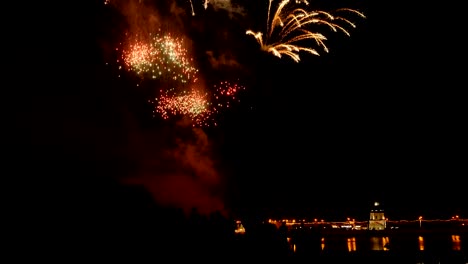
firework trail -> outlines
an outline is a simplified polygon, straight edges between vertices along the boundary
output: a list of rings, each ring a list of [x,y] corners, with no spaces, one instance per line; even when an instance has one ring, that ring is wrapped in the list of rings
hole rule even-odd
[[[193,5],[192,0],[189,0],[190,2],[192,14],[192,16],[195,16],[194,8]]]
[[[231,107],[232,102],[240,102],[238,95],[246,87],[226,81],[223,81],[218,84],[213,86],[213,93],[200,91],[193,89],[189,91],[185,91],[179,92],[174,89],[163,91],[161,90],[159,96],[153,100],[147,101],[152,104],[154,108],[153,113],[153,117],[159,116],[166,120],[175,117],[183,117],[191,119],[193,127],[202,127],[217,126],[216,115],[225,109]]]
[[[300,61],[299,52],[304,51],[319,56],[317,49],[306,46],[301,46],[305,40],[310,40],[328,53],[328,49],[325,43],[326,37],[321,33],[309,31],[308,27],[315,25],[324,25],[334,32],[340,31],[349,36],[349,32],[342,26],[338,23],[343,23],[352,27],[357,27],[351,21],[341,16],[336,16],[324,11],[307,11],[302,8],[296,8],[291,11],[286,11],[286,7],[290,0],[282,0],[279,4],[273,16],[271,16],[271,5],[273,0],[269,0],[266,28],[265,34],[261,32],[255,32],[247,29],[246,34],[254,37],[260,45],[261,49],[274,55],[280,58],[284,55],[288,56],[296,62]],[[347,8],[337,9],[336,12],[348,12],[353,13],[365,19],[363,14],[355,10]],[[296,3],[304,3],[308,5],[307,1],[296,1]]]
[[[124,65],[119,68],[124,68],[135,73],[140,76],[147,76],[153,79],[158,79],[163,78],[167,80],[171,80],[182,83],[196,82],[197,78],[198,69],[193,66],[193,59],[188,56],[188,51],[185,49],[181,38],[176,38],[168,34],[162,34],[159,32],[155,34],[151,34],[147,37],[137,35],[133,36],[127,36],[127,40],[126,44],[122,49],[121,59]],[[120,63],[120,59],[116,62]]]

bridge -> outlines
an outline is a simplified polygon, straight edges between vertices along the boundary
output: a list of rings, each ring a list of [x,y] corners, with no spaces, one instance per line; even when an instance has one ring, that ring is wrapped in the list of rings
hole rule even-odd
[[[314,219],[313,221],[290,219],[282,219],[280,220],[270,219],[266,222],[276,225],[278,228],[284,225],[290,229],[304,228],[313,229],[322,229],[324,228],[352,230],[369,230],[369,221],[358,221],[349,218],[345,221],[329,221]],[[455,227],[468,229],[468,219],[463,219],[455,216],[449,219],[424,219],[420,216],[418,219],[406,220],[391,220],[385,219],[385,224],[383,229],[390,230],[388,229],[413,228],[451,228]]]

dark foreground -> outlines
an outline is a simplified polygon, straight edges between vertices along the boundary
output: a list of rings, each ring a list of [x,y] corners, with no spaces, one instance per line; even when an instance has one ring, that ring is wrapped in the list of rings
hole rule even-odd
[[[143,188],[124,186],[112,181],[103,180],[101,183],[95,180],[92,186],[75,184],[57,189],[52,186],[40,189],[42,195],[27,201],[20,208],[23,216],[17,223],[20,227],[12,229],[15,233],[15,240],[10,242],[21,246],[21,253],[17,257],[26,257],[38,260],[45,258],[48,262],[69,263],[75,262],[90,263],[184,263],[188,261],[208,263],[250,263],[254,261],[260,263],[417,263],[464,264],[468,263],[468,232],[464,231],[460,234],[460,250],[455,251],[429,247],[423,251],[413,250],[414,246],[406,247],[404,243],[397,243],[387,251],[360,250],[353,252],[347,251],[346,247],[335,250],[320,250],[320,240],[322,235],[307,234],[301,237],[295,236],[291,242],[291,233],[272,224],[263,223],[253,215],[247,215],[241,218],[246,231],[243,235],[235,234],[235,217],[219,212],[201,214],[195,209],[188,213],[176,208],[157,205],[151,196]]]
[[[264,258],[275,263],[280,260],[290,263],[431,263],[464,264],[468,263],[468,234],[466,230],[457,233],[461,243],[453,248],[450,233],[439,233],[431,234],[425,231],[424,236],[426,240],[425,248],[421,249],[418,243],[419,234],[397,233],[393,233],[388,239],[392,242],[383,249],[374,250],[369,242],[371,237],[375,237],[374,233],[347,236],[343,234],[329,234],[325,237],[321,234],[307,234],[302,237],[290,237],[289,243],[285,242],[280,231],[266,225],[256,229],[257,235],[246,234],[239,240],[237,252],[243,252],[237,257],[247,259],[260,259]],[[349,243],[350,239],[355,242],[354,251]],[[323,239],[329,241],[323,245]],[[271,229],[268,233],[267,229]]]

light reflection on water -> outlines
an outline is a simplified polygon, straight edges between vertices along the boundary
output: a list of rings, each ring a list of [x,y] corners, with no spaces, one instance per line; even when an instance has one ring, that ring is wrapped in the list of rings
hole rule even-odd
[[[422,251],[424,251],[424,238],[421,236],[419,236],[418,239],[419,250]]]
[[[388,245],[389,247],[389,237],[383,236],[385,237],[370,237],[370,244],[371,250],[381,251],[385,251],[389,250]]]
[[[460,236],[458,235],[453,235],[451,236],[452,244],[452,250],[455,251],[461,251],[461,245]]]
[[[356,251],[356,238],[354,237],[350,237],[352,238],[348,238],[347,241],[348,250],[349,252]]]
[[[416,251],[427,251],[426,242],[431,243],[431,250],[438,248],[443,250],[447,249],[455,252],[458,251],[462,251],[462,247],[463,243],[460,235],[449,235],[447,238],[443,237],[435,237],[419,235],[419,236],[399,238],[399,239],[388,237],[390,236],[380,236],[360,237],[352,236],[343,238],[321,237],[319,243],[320,251],[342,251],[345,247],[348,252],[364,251],[368,250],[373,251],[391,251],[392,248],[397,248],[412,251],[413,249]],[[301,247],[304,245],[298,245],[295,240],[288,238],[290,245],[294,252],[297,252],[297,247]],[[313,245],[308,245],[309,248]]]

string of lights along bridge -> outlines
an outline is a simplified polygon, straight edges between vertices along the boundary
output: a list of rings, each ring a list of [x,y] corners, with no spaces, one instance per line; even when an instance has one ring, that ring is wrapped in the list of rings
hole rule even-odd
[[[438,228],[442,227],[447,228],[463,228],[468,229],[468,219],[463,219],[458,215],[454,215],[448,219],[427,219],[422,216],[420,216],[415,219],[410,219],[390,220],[385,214],[383,209],[378,202],[374,202],[374,207],[370,210],[369,219],[363,220],[357,220],[348,216],[344,221],[327,221],[323,219],[268,219],[267,222],[278,226],[285,225],[290,228],[306,227],[313,228],[320,227],[325,228],[355,230],[373,230],[377,231],[382,230],[396,230],[403,227],[418,228],[429,227],[434,228]]]

